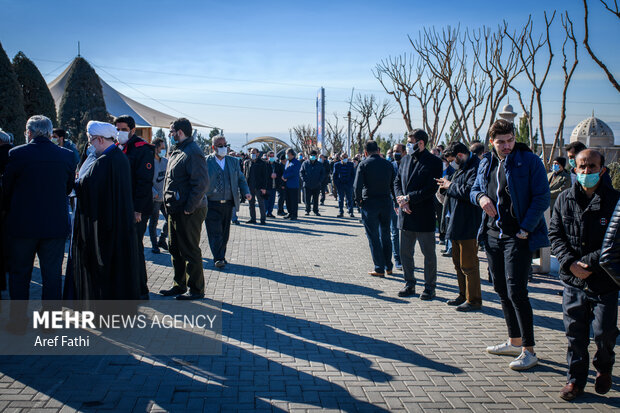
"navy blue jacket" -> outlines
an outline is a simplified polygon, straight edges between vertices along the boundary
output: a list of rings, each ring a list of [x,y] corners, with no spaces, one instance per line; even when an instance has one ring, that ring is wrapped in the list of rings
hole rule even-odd
[[[325,177],[325,170],[323,165],[318,160],[314,161],[307,160],[303,162],[300,170],[300,174],[302,181],[304,187],[310,189],[315,189],[320,188],[322,184]]]
[[[5,172],[2,178],[4,194],[3,201],[3,208],[7,213],[6,226],[8,235],[17,238],[65,238],[69,233],[70,227],[69,223],[67,195],[72,191],[75,178],[76,163],[72,151],[60,147],[44,137],[37,137],[28,143],[14,148],[9,151],[9,157]]]
[[[344,163],[340,161],[334,164],[333,181],[337,188],[342,187],[348,187],[352,186],[355,178],[355,168],[352,162],[348,161]]]
[[[541,160],[525,144],[517,143],[505,161],[506,177],[515,214],[521,228],[529,233],[528,239],[530,250],[534,251],[550,245],[546,223],[544,217],[544,213],[550,206],[550,191],[546,172]],[[470,197],[471,202],[477,205],[479,197],[486,194],[491,163],[492,153],[488,152],[481,161],[478,170],[476,180],[471,190]],[[478,240],[480,241],[486,233],[488,215],[482,211],[482,222],[478,232]]]

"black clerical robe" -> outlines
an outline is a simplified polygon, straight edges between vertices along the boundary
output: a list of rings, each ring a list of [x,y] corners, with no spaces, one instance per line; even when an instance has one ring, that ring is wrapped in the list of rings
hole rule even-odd
[[[114,146],[100,155],[76,186],[77,203],[72,246],[73,270],[73,280],[66,280],[73,283],[75,300],[136,300],[140,298],[137,242],[135,234],[135,220],[131,184],[131,174],[129,162],[121,150]]]

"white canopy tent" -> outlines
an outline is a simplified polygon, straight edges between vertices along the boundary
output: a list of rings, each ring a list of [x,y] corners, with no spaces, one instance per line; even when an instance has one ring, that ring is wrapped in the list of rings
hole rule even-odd
[[[107,111],[113,116],[129,115],[133,117],[136,123],[137,134],[142,137],[150,141],[152,136],[152,127],[168,128],[171,122],[179,118],[151,108],[136,101],[120,93],[100,78],[99,78],[101,85]],[[72,67],[75,61],[74,61],[55,79],[48,85],[58,111],[64,93],[68,77]],[[208,126],[192,122],[193,127],[208,127]]]

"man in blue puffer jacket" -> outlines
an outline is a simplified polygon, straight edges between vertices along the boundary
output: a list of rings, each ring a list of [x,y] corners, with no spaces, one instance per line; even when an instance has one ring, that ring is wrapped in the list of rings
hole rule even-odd
[[[533,251],[550,245],[543,213],[549,207],[550,195],[546,172],[541,161],[525,144],[516,143],[513,123],[500,119],[494,122],[489,131],[493,150],[481,160],[476,179],[470,194],[470,201],[483,209],[482,223],[478,233],[478,240],[485,243],[489,267],[495,290],[499,295],[509,333],[509,341],[498,345],[487,347],[487,353],[518,356],[509,366],[515,370],[526,370],[538,364],[534,349],[533,314],[527,291],[528,273]]]

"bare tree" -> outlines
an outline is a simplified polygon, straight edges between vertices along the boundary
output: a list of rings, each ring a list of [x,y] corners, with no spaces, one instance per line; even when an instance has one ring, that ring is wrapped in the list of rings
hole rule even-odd
[[[550,163],[554,155],[557,146],[563,144],[563,135],[566,116],[566,102],[567,90],[578,62],[578,44],[573,31],[573,24],[567,12],[565,12],[561,17],[561,22],[565,32],[565,38],[562,47],[562,52],[563,60],[562,67],[564,74],[564,85],[562,93],[562,102],[560,116],[560,120],[549,156],[546,162]],[[568,59],[566,50],[569,40],[573,49],[573,60],[569,70],[568,66]]]
[[[545,34],[540,36],[536,42],[532,33],[533,22],[530,15],[527,22],[520,35],[514,34],[510,34],[507,29],[504,32],[516,48],[525,73],[533,88],[532,92],[530,108],[533,106],[533,99],[535,95],[537,105],[539,126],[539,131],[541,142],[543,160],[547,168],[547,161],[543,123],[542,90],[548,76],[553,58],[554,56],[550,39],[550,27],[555,17],[555,10],[549,20],[546,12],[544,13],[545,25]],[[548,51],[545,69],[541,78],[537,78],[537,73],[536,58],[541,49],[546,46]],[[530,147],[534,149],[532,129],[532,113],[530,109],[529,115],[530,129]]]
[[[591,57],[597,64],[605,73],[611,83],[618,92],[620,92],[620,85],[611,72],[603,62],[594,53],[591,48],[589,44],[589,26],[588,22],[589,12],[588,7],[587,0],[583,0],[585,13],[584,19],[585,33],[583,42],[587,51]],[[620,19],[620,11],[617,0],[614,0],[614,4],[613,8],[604,0],[600,0],[606,10],[610,12],[614,15]]]
[[[368,139],[372,139],[385,118],[394,112],[394,110],[391,104],[387,99],[379,103],[374,95],[364,95],[358,94],[352,104],[352,108],[357,114],[355,123],[359,128],[358,135],[365,133]]]
[[[495,120],[502,101],[507,95],[509,89],[513,82],[524,70],[517,53],[516,49],[511,41],[506,41],[505,31],[507,27],[505,21],[503,26],[499,26],[493,33],[490,28],[484,28],[471,32],[470,39],[475,62],[487,80],[488,88],[486,102],[489,114],[489,128]],[[488,130],[484,141],[488,144]]]
[[[333,154],[342,152],[344,148],[347,137],[344,131],[344,126],[339,126],[339,119],[338,114],[334,111],[332,120],[326,118],[327,132],[326,138],[328,146],[328,150]]]
[[[300,152],[306,155],[312,150],[318,150],[316,128],[309,125],[298,125],[289,130],[290,140],[293,146],[297,152]]]
[[[400,110],[406,126],[407,131],[412,131],[412,112],[410,100],[414,93],[414,89],[421,80],[423,71],[418,70],[414,72],[415,60],[413,54],[405,54],[395,57],[388,57],[380,62],[373,71],[373,74],[381,84],[385,91],[394,98]]]

